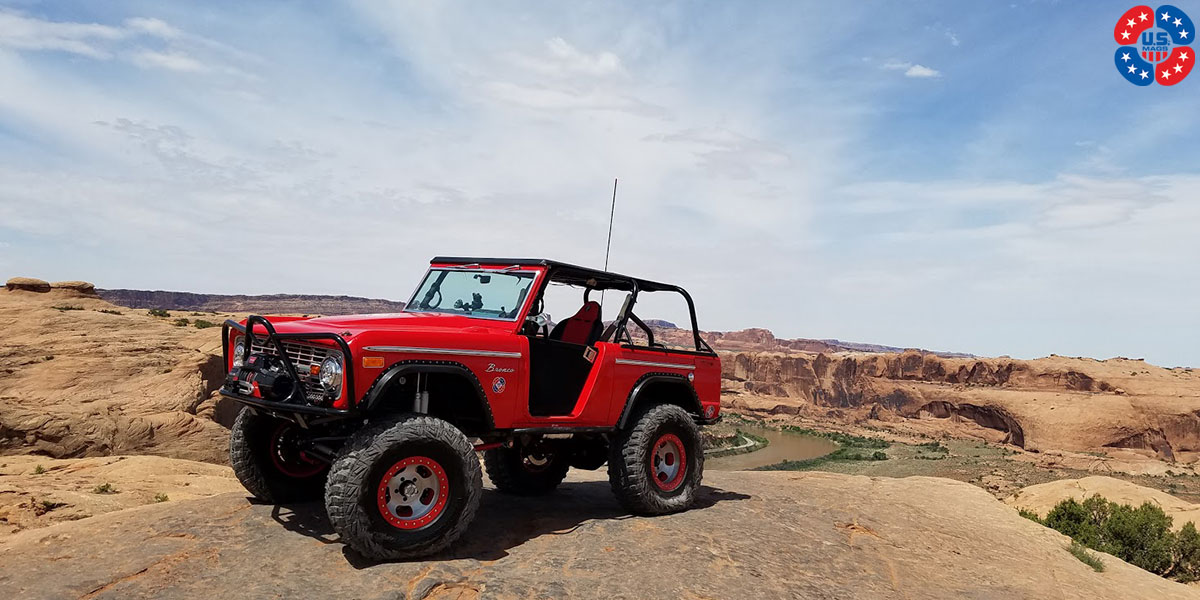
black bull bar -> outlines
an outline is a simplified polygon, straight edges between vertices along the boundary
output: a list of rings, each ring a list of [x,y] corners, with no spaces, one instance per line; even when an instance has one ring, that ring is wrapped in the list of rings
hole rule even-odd
[[[222,355],[224,368],[230,366],[230,330],[236,330],[245,336],[242,360],[244,365],[251,354],[258,334],[254,332],[255,325],[260,325],[267,331],[266,342],[273,345],[295,384],[287,397],[282,401],[273,401],[243,394],[222,387],[220,391],[222,395],[246,404],[273,411],[295,412],[325,415],[346,415],[352,411],[308,405],[306,384],[296,370],[283,344],[283,340],[328,340],[334,342],[342,352],[344,357],[343,375],[345,395],[354,404],[354,379],[352,354],[347,342],[339,334],[322,332],[300,333],[278,333],[270,322],[262,316],[250,315],[243,325],[229,318],[222,324]]]

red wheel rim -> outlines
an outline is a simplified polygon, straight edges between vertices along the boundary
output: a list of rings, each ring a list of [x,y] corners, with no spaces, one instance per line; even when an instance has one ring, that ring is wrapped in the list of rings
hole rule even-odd
[[[302,451],[296,449],[293,441],[288,438],[294,433],[291,425],[285,422],[280,424],[271,436],[269,451],[274,465],[278,471],[287,476],[295,478],[305,478],[314,476],[326,468],[325,464],[310,458]]]
[[[424,528],[438,519],[444,511],[448,498],[448,478],[445,471],[438,462],[424,456],[416,456],[403,459],[394,464],[381,478],[377,491],[377,507],[386,522],[399,529],[412,530]]]
[[[665,492],[675,491],[683,482],[687,469],[687,459],[684,445],[678,436],[668,433],[659,437],[653,447],[649,461],[649,468],[651,478],[659,489]]]

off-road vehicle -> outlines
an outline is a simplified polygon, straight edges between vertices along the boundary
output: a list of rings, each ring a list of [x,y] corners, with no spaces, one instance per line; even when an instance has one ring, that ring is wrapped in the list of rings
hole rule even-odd
[[[720,359],[699,335],[692,298],[680,287],[547,260],[437,257],[402,313],[312,318],[249,316],[244,322],[225,321],[222,334],[228,374],[220,393],[245,405],[231,429],[230,456],[237,477],[255,498],[271,504],[323,499],[330,522],[343,541],[367,557],[385,559],[412,557],[442,550],[464,532],[478,507],[483,483],[478,451],[492,482],[500,492],[529,495],[553,491],[571,468],[595,470],[607,463],[610,485],[620,503],[632,513],[650,515],[683,510],[691,505],[701,481],[704,461],[699,427],[719,420]],[[634,310],[640,299],[663,293],[683,296],[691,320],[686,349],[668,349]],[[578,311],[554,325],[543,311],[547,288],[581,291]],[[607,323],[597,297],[607,291],[609,302],[625,300]]]

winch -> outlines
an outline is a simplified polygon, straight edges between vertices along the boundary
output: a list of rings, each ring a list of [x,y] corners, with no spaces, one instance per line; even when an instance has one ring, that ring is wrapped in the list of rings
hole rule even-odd
[[[251,355],[241,366],[233,369],[226,376],[225,387],[236,390],[242,394],[275,401],[284,401],[291,395],[295,386],[295,382],[282,359],[276,356],[261,353]]]

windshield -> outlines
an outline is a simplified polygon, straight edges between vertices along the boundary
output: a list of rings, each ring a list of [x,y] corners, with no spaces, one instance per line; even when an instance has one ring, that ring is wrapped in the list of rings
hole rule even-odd
[[[405,309],[406,312],[433,312],[466,315],[483,318],[512,320],[517,317],[535,278],[535,272],[440,269],[431,269]]]

